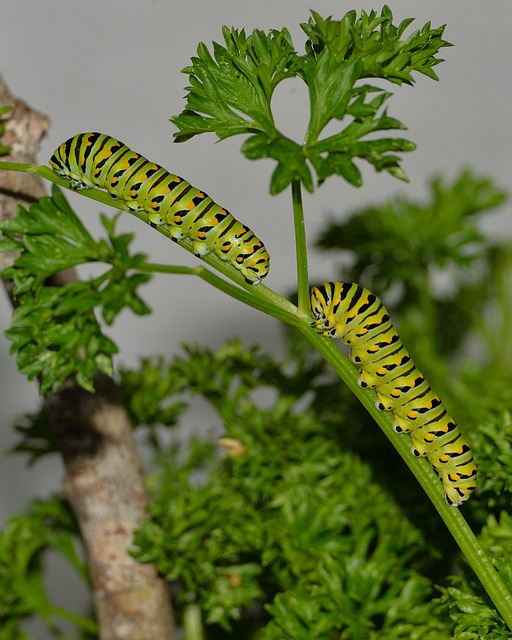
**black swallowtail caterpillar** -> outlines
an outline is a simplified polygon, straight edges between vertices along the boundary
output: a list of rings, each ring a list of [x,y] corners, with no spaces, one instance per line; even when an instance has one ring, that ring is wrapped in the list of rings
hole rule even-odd
[[[264,245],[249,228],[235,219],[232,214],[218,205],[205,193],[199,190],[182,178],[151,162],[119,141],[105,134],[90,132],[75,135],[57,148],[49,162],[53,170],[60,176],[69,180],[71,188],[80,189],[97,187],[107,191],[111,196],[120,200],[132,211],[145,211],[152,226],[167,225],[171,238],[176,241],[187,238],[192,241],[195,254],[200,258],[213,251],[219,258],[228,261],[239,270],[248,283],[257,284],[268,274],[270,257]]]
[[[456,423],[446,410],[440,398],[433,392],[424,376],[417,368],[394,327],[385,306],[376,295],[354,283],[328,282],[311,290],[311,308],[314,319],[312,326],[322,335],[343,340],[344,344],[350,347],[350,360],[360,368],[359,385],[364,388],[375,388],[377,395],[376,407],[380,410],[394,412],[394,430],[399,433],[409,433],[413,443],[412,452],[417,456],[425,456],[439,476],[445,491],[445,501],[452,506],[458,506],[468,499],[476,486],[477,470],[469,445],[463,438]]]

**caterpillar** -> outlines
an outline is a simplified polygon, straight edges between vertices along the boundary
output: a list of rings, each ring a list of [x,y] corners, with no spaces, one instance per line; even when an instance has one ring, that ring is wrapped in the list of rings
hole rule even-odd
[[[349,359],[361,370],[358,382],[362,388],[374,388],[377,394],[376,407],[382,411],[393,411],[394,429],[397,433],[408,433],[412,440],[413,455],[426,457],[440,478],[445,492],[445,499],[448,505],[458,506],[468,499],[476,486],[477,470],[469,444],[464,440],[455,421],[447,412],[440,398],[430,387],[424,376],[417,368],[392,323],[388,312],[379,298],[368,290],[355,283],[327,282],[310,290],[311,311],[313,318],[312,327],[322,335],[342,340],[350,349]]]
[[[132,211],[145,211],[151,226],[167,225],[170,236],[175,242],[187,237],[192,241],[194,253],[200,258],[212,252],[222,259],[228,261],[238,270],[249,284],[258,284],[269,271],[270,257],[262,241],[244,224],[236,220],[230,212],[215,203],[205,192],[201,191],[182,178],[151,162],[110,135],[93,132],[76,135],[60,145],[50,159],[49,164],[58,175],[69,180],[71,187],[77,190],[98,187],[121,201]]]

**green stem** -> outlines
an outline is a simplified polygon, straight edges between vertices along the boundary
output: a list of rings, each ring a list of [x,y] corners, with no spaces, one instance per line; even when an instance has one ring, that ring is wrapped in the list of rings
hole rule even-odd
[[[16,171],[28,173],[34,173],[40,175],[40,170],[47,168],[40,165],[36,165],[24,163],[19,163],[4,161],[0,161],[0,170],[12,171]],[[49,168],[48,171],[52,171]]]
[[[253,286],[247,291],[221,278],[201,265],[194,267],[189,267],[150,263],[146,263],[138,267],[139,271],[150,273],[161,273],[187,275],[195,275],[224,293],[239,301],[289,324],[296,325],[298,316],[298,309],[288,301],[263,285]]]
[[[200,608],[194,604],[190,604],[185,607],[183,617],[183,623],[185,634],[185,640],[204,640],[204,634]]]
[[[292,201],[294,221],[296,252],[297,285],[298,289],[298,307],[300,311],[309,315],[309,282],[308,271],[307,248],[302,200],[301,189],[301,183],[299,179],[295,178],[292,183]]]
[[[49,615],[58,616],[73,623],[77,627],[86,631],[91,634],[96,635],[98,631],[97,625],[94,621],[76,614],[50,602],[45,603],[45,608],[43,617],[47,619]]]

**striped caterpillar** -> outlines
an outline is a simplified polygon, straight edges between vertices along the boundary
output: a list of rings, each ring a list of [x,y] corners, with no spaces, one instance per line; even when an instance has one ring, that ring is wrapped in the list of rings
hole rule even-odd
[[[447,504],[457,507],[468,499],[476,486],[477,470],[469,445],[463,438],[455,421],[447,412],[440,398],[432,390],[422,373],[418,370],[393,325],[386,309],[380,299],[368,290],[354,283],[328,282],[311,289],[311,309],[314,320],[312,327],[322,335],[343,340],[344,344],[350,347],[350,360],[360,368],[359,385],[364,388],[375,388],[377,395],[376,407],[382,411],[392,411],[394,416],[394,430],[399,433],[409,433],[413,444],[412,450],[415,456],[426,456],[442,482]]]
[[[238,270],[249,284],[257,284],[268,274],[270,257],[264,245],[249,228],[235,219],[232,214],[218,205],[205,193],[195,188],[182,178],[151,162],[116,139],[104,134],[90,132],[75,135],[57,148],[49,162],[53,170],[60,176],[69,180],[71,187],[77,190],[96,187],[106,190],[111,196],[120,200],[132,211],[142,211],[146,213],[150,224],[154,226],[166,225],[172,239],[177,241],[187,237],[192,241],[195,254],[200,258],[212,252],[220,258],[229,262]]]

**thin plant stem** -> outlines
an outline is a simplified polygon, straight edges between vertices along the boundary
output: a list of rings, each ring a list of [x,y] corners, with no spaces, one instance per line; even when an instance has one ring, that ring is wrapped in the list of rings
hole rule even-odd
[[[180,265],[172,265],[147,263],[138,267],[140,271],[148,273],[161,273],[185,275],[195,275],[224,293],[239,301],[289,324],[296,324],[297,308],[288,301],[263,285],[252,285],[250,290],[246,291],[218,276],[201,265],[194,267],[188,267]]]
[[[185,635],[185,640],[203,640],[205,639],[200,609],[198,605],[194,604],[190,604],[185,607],[183,615],[183,623]]]
[[[299,310],[309,315],[309,282],[307,252],[307,245],[304,220],[301,189],[301,183],[299,179],[295,178],[292,183],[292,204],[294,221],[296,252],[297,285],[298,291],[298,306]]]
[[[87,632],[93,634],[97,634],[98,630],[96,622],[67,610],[51,602],[46,602],[45,607],[44,616],[48,617],[49,614],[60,617],[72,623]]]

